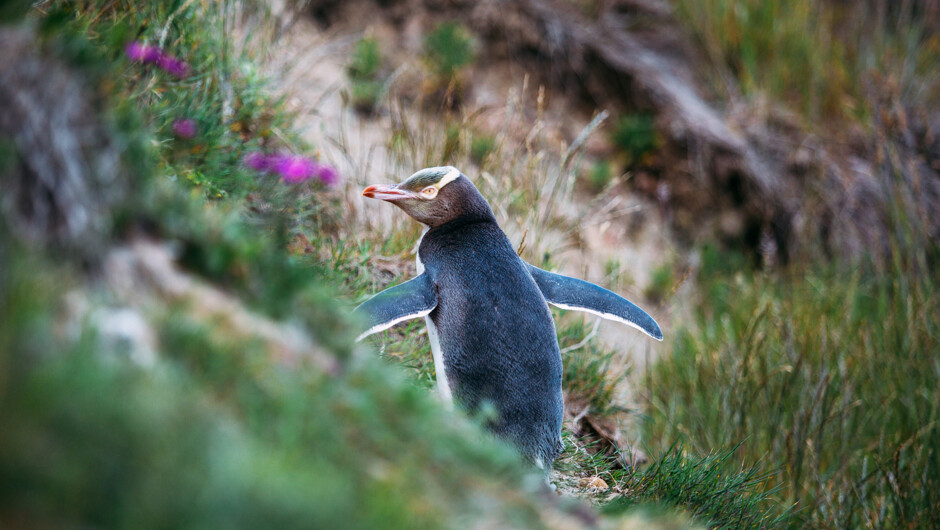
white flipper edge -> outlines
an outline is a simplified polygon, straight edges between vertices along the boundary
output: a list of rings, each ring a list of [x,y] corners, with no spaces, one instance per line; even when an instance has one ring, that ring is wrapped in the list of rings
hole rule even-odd
[[[366,337],[385,330],[399,323],[409,320],[427,316],[434,308],[427,310],[402,316],[388,322],[381,323],[370,328],[358,336],[354,341],[359,342]]]
[[[662,329],[650,315],[635,304],[611,291],[586,281],[542,270],[530,264],[523,262],[542,293],[546,302],[562,309],[583,311],[636,328],[656,340],[663,341]]]
[[[657,337],[642,327],[633,322],[632,322],[613,314],[605,313],[589,308],[553,302],[549,301],[550,304],[564,310],[571,310],[584,312],[598,316],[602,318],[624,324],[640,331],[652,338],[658,341],[663,341],[663,337]]]

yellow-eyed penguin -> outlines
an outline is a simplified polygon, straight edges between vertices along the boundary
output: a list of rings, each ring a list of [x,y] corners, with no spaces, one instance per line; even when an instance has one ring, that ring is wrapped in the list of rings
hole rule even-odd
[[[556,333],[548,303],[567,310],[581,310],[635,327],[655,339],[662,340],[662,330],[651,316],[621,296],[588,282],[548,272],[528,264],[518,256],[496,220],[490,206],[471,181],[456,168],[448,166],[423,169],[396,186],[368,186],[362,195],[392,203],[428,227],[418,246],[418,276],[375,295],[356,309],[371,325],[357,340],[409,319],[426,318],[440,393],[472,412],[487,402],[494,405],[497,415],[488,425],[494,433],[509,440],[540,467],[548,468],[563,448],[560,436],[563,415],[562,364]]]

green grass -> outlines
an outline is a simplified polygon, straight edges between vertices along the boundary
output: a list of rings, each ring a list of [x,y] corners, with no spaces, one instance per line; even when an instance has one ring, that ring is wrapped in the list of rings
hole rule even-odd
[[[621,490],[630,492],[607,504],[604,509],[605,513],[619,513],[639,505],[656,505],[687,510],[696,521],[717,529],[756,528],[782,528],[789,524],[791,516],[790,510],[781,508],[773,498],[775,487],[766,485],[777,478],[773,472],[761,471],[758,465],[736,467],[728,461],[736,454],[737,448],[713,453],[701,458],[685,455],[681,447],[671,447],[650,465],[641,469],[614,472],[611,477]]]
[[[590,407],[588,413],[599,417],[615,415],[620,412],[615,399],[615,391],[628,375],[626,369],[620,369],[618,373],[616,360],[619,354],[614,350],[604,349],[594,338],[594,333],[587,324],[587,319],[580,315],[573,315],[569,318],[564,317],[561,311],[553,310],[563,359],[563,387],[570,402]]]
[[[680,438],[697,454],[740,443],[734,461],[761,462],[763,470],[780,468],[782,484],[775,497],[785,504],[794,503],[802,525],[843,527],[929,527],[938,525],[940,473],[940,359],[936,355],[940,337],[940,298],[937,291],[936,250],[929,245],[897,253],[893,263],[882,269],[862,265],[850,270],[805,266],[773,274],[707,272],[722,257],[706,253],[706,270],[700,279],[701,291],[693,325],[677,330],[672,355],[652,368],[646,383],[649,394],[648,441],[664,448]]]

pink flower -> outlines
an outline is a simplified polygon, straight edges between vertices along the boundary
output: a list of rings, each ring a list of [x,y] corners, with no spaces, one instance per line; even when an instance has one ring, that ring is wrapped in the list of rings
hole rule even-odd
[[[243,161],[245,165],[259,172],[266,172],[270,167],[270,161],[268,156],[261,152],[256,151],[248,154],[244,157]]]
[[[181,138],[190,139],[196,136],[197,128],[196,120],[190,119],[176,119],[172,125],[172,129],[175,135]]]
[[[186,77],[189,72],[189,65],[184,61],[174,57],[161,51],[159,56],[156,62],[159,68],[176,77],[181,79]]]
[[[326,165],[320,165],[317,175],[320,181],[327,185],[331,186],[337,184],[339,180],[339,175],[338,171],[334,168],[330,166]]]
[[[141,63],[149,63],[156,62],[161,58],[162,54],[161,50],[157,47],[144,44],[138,41],[135,41],[128,44],[125,48],[125,53],[130,60]]]
[[[262,173],[273,173],[279,175],[284,182],[291,184],[301,183],[315,177],[325,184],[334,185],[339,181],[339,175],[335,168],[321,164],[307,157],[289,154],[276,154],[270,155],[255,151],[247,154],[243,159],[243,163],[248,167]]]
[[[291,184],[300,183],[310,179],[319,171],[319,165],[315,162],[305,157],[297,155],[280,155],[273,158],[271,162],[271,168],[275,173],[279,174],[284,181]]]
[[[189,74],[190,68],[186,62],[171,55],[156,46],[148,45],[139,41],[135,41],[128,44],[125,48],[125,53],[130,60],[140,63],[156,63],[158,67],[170,74],[178,78],[184,78]]]

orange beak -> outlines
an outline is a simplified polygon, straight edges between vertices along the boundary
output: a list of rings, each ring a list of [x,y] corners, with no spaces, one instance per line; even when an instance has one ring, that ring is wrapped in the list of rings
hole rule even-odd
[[[364,189],[362,193],[364,197],[388,201],[392,201],[407,198],[412,198],[416,196],[413,193],[399,189],[393,186],[371,185]]]

